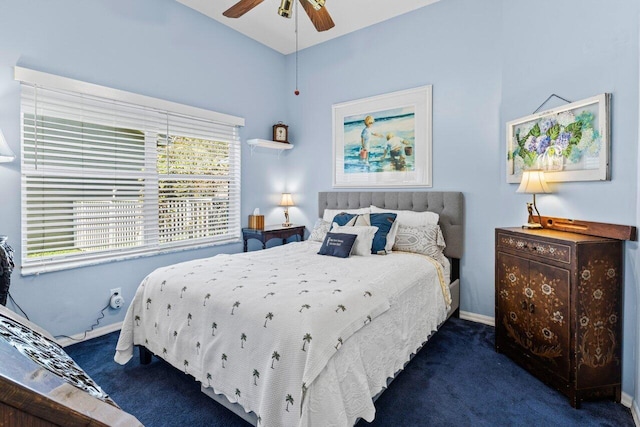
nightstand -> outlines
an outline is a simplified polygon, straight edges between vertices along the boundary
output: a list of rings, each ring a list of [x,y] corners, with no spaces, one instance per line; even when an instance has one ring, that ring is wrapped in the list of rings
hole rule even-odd
[[[497,228],[495,232],[495,313],[496,351],[505,354],[543,381],[569,397],[570,405],[578,408],[583,399],[608,397],[620,402],[621,394],[622,303],[623,241],[614,239],[547,229],[531,230],[519,228]]]
[[[265,249],[268,241],[275,238],[281,238],[283,244],[286,244],[289,237],[295,236],[299,236],[299,241],[304,241],[304,234],[305,226],[299,225],[292,225],[288,227],[285,227],[281,225],[267,225],[264,229],[260,230],[258,229],[244,228],[242,229],[243,239],[243,251],[247,253],[247,241],[250,239],[256,239],[262,242],[262,248]]]

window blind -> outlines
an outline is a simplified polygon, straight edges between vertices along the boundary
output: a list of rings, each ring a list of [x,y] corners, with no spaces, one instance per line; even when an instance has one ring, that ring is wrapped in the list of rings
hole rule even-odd
[[[174,112],[78,92],[48,88],[22,82],[22,274],[30,274],[174,250],[239,241],[240,232],[240,143],[237,125],[213,121]]]

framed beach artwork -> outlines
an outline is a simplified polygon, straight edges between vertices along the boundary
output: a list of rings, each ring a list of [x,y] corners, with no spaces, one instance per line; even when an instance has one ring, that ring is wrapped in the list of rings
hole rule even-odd
[[[332,105],[333,119],[333,187],[432,187],[432,86],[430,85]]]
[[[535,169],[544,171],[546,180],[550,182],[610,180],[609,154],[610,150],[609,125],[610,103],[610,94],[606,93],[511,121],[507,123],[507,183],[519,183],[524,170]]]

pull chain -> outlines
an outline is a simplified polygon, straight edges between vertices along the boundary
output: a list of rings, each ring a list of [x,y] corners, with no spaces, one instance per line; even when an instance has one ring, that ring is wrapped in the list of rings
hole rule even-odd
[[[298,1],[295,4],[295,89],[294,93],[297,97],[300,93],[298,89]]]

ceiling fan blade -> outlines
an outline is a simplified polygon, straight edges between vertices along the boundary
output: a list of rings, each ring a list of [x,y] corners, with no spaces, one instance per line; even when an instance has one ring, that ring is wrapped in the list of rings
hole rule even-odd
[[[323,7],[318,10],[315,9],[311,3],[307,0],[299,0],[314,26],[315,26],[316,30],[320,32],[328,30],[334,27],[335,25],[326,7]]]
[[[238,18],[240,17],[264,1],[265,0],[240,0],[224,12],[223,11],[223,15],[230,18]]]

